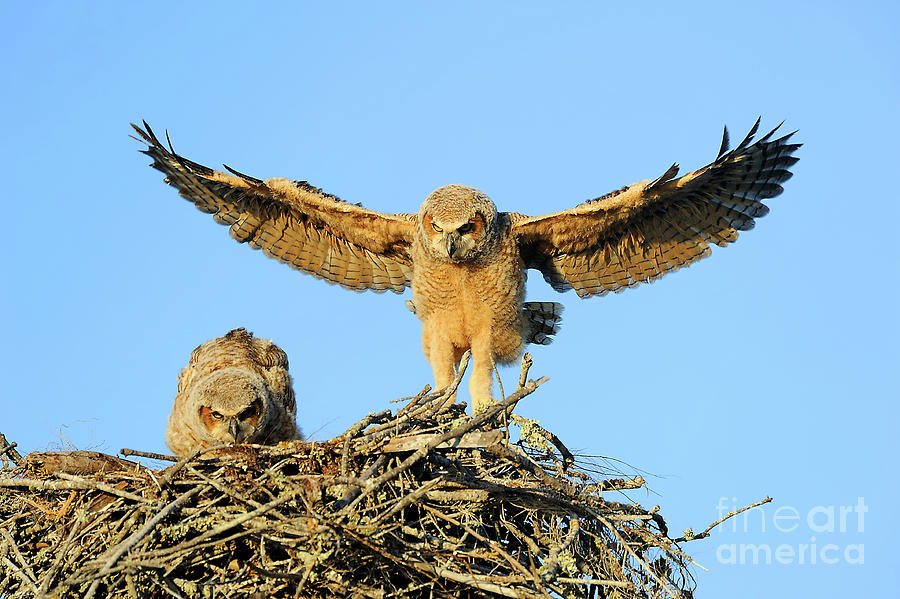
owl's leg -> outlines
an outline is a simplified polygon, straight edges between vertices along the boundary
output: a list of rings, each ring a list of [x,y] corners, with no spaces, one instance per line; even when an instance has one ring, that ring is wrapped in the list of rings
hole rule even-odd
[[[472,402],[473,415],[484,410],[492,404],[493,366],[490,339],[489,336],[484,342],[474,339],[471,348],[473,365],[469,383],[469,390]]]
[[[450,340],[438,334],[429,327],[423,327],[423,350],[427,359],[432,366],[435,382],[435,390],[443,389],[452,383],[455,377],[455,369],[456,365],[454,348]]]

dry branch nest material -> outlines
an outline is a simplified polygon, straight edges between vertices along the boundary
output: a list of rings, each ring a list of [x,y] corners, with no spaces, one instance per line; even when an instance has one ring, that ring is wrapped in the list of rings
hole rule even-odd
[[[510,443],[507,422],[516,404],[544,381],[526,381],[528,364],[524,364],[518,390],[477,417],[465,416],[465,405],[453,403],[448,391],[430,394],[427,388],[399,410],[371,414],[335,439],[320,443],[294,442],[277,446],[241,446],[207,451],[160,470],[94,452],[30,455],[26,466],[0,469],[0,596],[363,597],[455,597],[478,596],[533,597],[631,597],[690,596],[694,585],[686,566],[690,561],[668,535],[662,516],[616,495],[620,502],[607,498],[608,492],[643,486],[642,478],[599,480],[588,464],[574,459],[557,438],[534,424],[518,443]]]

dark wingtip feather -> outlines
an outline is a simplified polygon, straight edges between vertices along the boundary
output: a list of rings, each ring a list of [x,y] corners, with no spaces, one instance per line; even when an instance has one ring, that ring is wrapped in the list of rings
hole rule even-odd
[[[158,141],[155,136],[152,130],[146,121],[142,119],[142,123],[145,129],[141,129],[137,124],[129,123],[133,130],[141,137],[139,138],[130,135],[131,138],[143,143],[150,145],[158,145]]]
[[[174,156],[178,156],[176,151],[175,151],[167,130],[165,130],[165,135],[169,149],[170,153]]]
[[[729,149],[730,145],[730,139],[728,131],[727,126],[724,126],[723,132],[723,136],[719,151],[717,155],[717,159],[722,157]]]
[[[673,163],[663,174],[649,184],[646,189],[651,189],[659,185],[663,184],[672,179],[678,174],[679,170],[679,163]]]
[[[234,175],[250,183],[257,185],[263,184],[263,181],[254,177],[247,175],[236,170],[232,168],[227,165],[223,164],[224,168]]]
[[[735,147],[733,151],[737,152],[747,147],[752,141],[758,131],[759,127],[761,123],[761,117],[760,115],[750,130],[742,141]]]
[[[775,134],[784,123],[783,121],[780,123],[766,134],[766,135],[759,139],[756,143],[762,144],[763,143],[769,142],[770,138]],[[781,140],[775,140],[774,144],[777,143]],[[784,137],[780,139],[785,139]]]

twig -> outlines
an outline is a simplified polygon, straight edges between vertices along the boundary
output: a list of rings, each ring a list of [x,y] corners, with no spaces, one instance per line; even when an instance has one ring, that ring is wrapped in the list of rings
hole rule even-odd
[[[536,541],[522,531],[514,524],[510,521],[504,518],[503,523],[514,535],[519,541],[524,543],[528,547],[530,554],[536,555],[540,555],[542,552]]]
[[[564,473],[575,461],[575,457],[555,434],[547,430],[535,421],[514,415],[510,415],[513,422],[523,428],[528,427],[534,430],[542,437],[554,445],[560,452],[563,458],[562,469]]]
[[[409,493],[400,500],[389,510],[381,514],[373,521],[373,525],[377,525],[391,517],[399,511],[418,501],[423,496],[434,487],[444,482],[442,478],[438,477],[423,484]]]
[[[221,493],[227,496],[257,508],[261,506],[262,504],[250,498],[248,498],[237,492],[229,488],[220,481],[209,477],[200,472],[191,466],[187,466],[187,470],[204,482],[214,488]]]
[[[85,599],[91,599],[95,593],[102,577],[108,574],[117,561],[154,529],[163,519],[173,512],[179,509],[195,495],[202,491],[203,487],[197,486],[179,496],[164,507],[140,529],[131,535],[124,541],[115,547],[86,593]]]
[[[710,536],[710,532],[712,529],[728,519],[748,510],[770,502],[774,499],[768,496],[763,500],[761,500],[745,507],[730,512],[721,518],[711,524],[701,533],[693,535],[686,535],[674,540],[671,541],[675,543],[686,541],[701,539]]]
[[[76,536],[79,531],[79,527],[76,523],[71,529],[67,537],[56,553],[56,557],[41,582],[40,588],[38,593],[36,593],[36,597],[45,596],[50,585],[53,581],[70,547],[74,544]]]
[[[265,577],[292,580],[302,580],[305,576],[291,573],[280,573],[265,569],[250,562],[247,563],[250,569],[259,574]]]
[[[28,585],[36,597],[39,596],[39,589],[27,574],[20,568],[15,565],[10,559],[5,556],[0,556],[0,558],[4,564],[24,582]]]
[[[215,446],[196,450],[191,454],[182,458],[172,466],[168,467],[160,477],[157,482],[160,489],[164,488],[173,481],[175,476],[189,463],[200,456],[210,452],[229,447],[228,445],[223,444]]]
[[[558,546],[553,547],[550,551],[548,559],[545,565],[546,570],[542,577],[545,580],[553,580],[559,567],[559,555],[563,552],[570,546],[577,536],[581,528],[581,524],[578,519],[572,518],[569,521],[569,530],[566,536]]]
[[[373,490],[396,477],[411,467],[429,453],[433,448],[447,441],[461,436],[467,432],[491,420],[502,411],[518,403],[521,399],[530,394],[548,379],[543,377],[536,381],[530,381],[503,401],[492,405],[484,412],[465,423],[443,434],[437,436],[427,442],[399,465],[383,474],[379,477],[368,482],[360,495],[350,504],[344,508],[345,511],[351,508]]]
[[[374,422],[382,422],[391,415],[391,410],[386,410],[376,413],[371,413],[348,429],[343,435],[345,441],[343,447],[340,472],[342,476],[346,476],[348,464],[350,446],[351,442],[356,435]]]
[[[615,479],[607,479],[593,485],[586,485],[586,490],[592,488],[596,488],[601,491],[614,490],[623,490],[634,489],[642,487],[646,484],[644,478],[640,476],[637,476],[630,479],[617,478]]]
[[[355,484],[347,488],[344,492],[340,500],[336,501],[333,506],[334,510],[339,510],[347,505],[357,497],[361,492],[362,488],[360,484]],[[361,473],[358,479],[359,483],[369,480],[374,473],[388,460],[388,456],[384,454],[380,454],[376,460]]]
[[[634,587],[631,583],[613,580],[593,579],[586,579],[566,577],[556,577],[555,580],[560,583],[592,585],[608,587],[629,588]]]
[[[25,460],[15,448],[17,447],[17,443],[9,443],[3,433],[0,433],[0,457],[2,457],[3,462],[3,467],[7,467],[6,456],[10,458],[17,467],[25,467]]]
[[[157,453],[140,451],[126,448],[122,448],[119,453],[124,456],[134,456],[163,461],[177,462],[178,458],[170,455]]]
[[[397,412],[398,416],[416,407],[422,399],[428,396],[432,389],[430,385],[426,385],[418,394],[412,397],[408,397],[394,400],[391,403],[407,401],[409,402]]]
[[[62,472],[58,472],[57,477],[67,480],[80,486],[85,489],[94,489],[106,493],[134,501],[139,502],[150,502],[150,500],[141,496],[117,488],[107,484],[82,478],[77,476]]]
[[[21,570],[14,565],[5,555],[3,558],[4,562],[13,569],[14,572],[20,576],[28,585],[33,591],[37,595],[39,589],[36,584],[36,578],[31,568],[20,552],[18,547],[11,535],[4,526],[0,531],[4,539],[19,561],[22,566]]]
[[[194,539],[182,545],[179,549],[188,549],[203,542],[207,539],[218,535],[257,517],[282,504],[294,498],[294,493],[286,493],[286,494],[250,512],[248,512],[236,518],[205,532]]]
[[[461,357],[454,380],[446,388],[439,390],[440,396],[434,401],[437,411],[453,402],[455,395],[467,368],[471,357],[471,351],[467,350]]]
[[[491,361],[491,365],[493,370],[493,373],[497,380],[500,392],[500,397],[505,397],[505,394],[501,378],[495,362],[492,357]]]
[[[428,506],[422,506],[434,516],[445,520],[464,529],[470,535],[479,540],[488,544],[492,550],[503,557],[508,563],[525,576],[531,578],[533,574],[504,550],[498,543],[479,534],[468,526],[446,514]],[[535,577],[534,579],[536,583],[539,580]]]
[[[517,387],[520,388],[524,387],[527,381],[528,373],[533,364],[533,359],[530,353],[526,352],[523,356],[521,363],[520,370],[520,374]]]
[[[577,490],[569,483],[561,479],[552,477],[541,467],[526,456],[515,452],[509,447],[501,445],[496,445],[484,450],[488,452],[507,459],[522,466],[534,475],[546,485],[551,488],[561,492],[567,495],[577,495]]]
[[[627,541],[623,539],[619,531],[607,520],[604,517],[597,514],[597,519],[606,526],[609,531],[616,539],[624,550],[633,557],[659,586],[669,592],[674,596],[677,596],[677,592],[672,592],[669,587],[668,581],[661,579],[650,565],[640,556],[633,550]]]
[[[464,574],[439,566],[420,561],[410,560],[407,564],[421,571],[472,587],[476,589],[507,597],[518,598],[532,598],[541,597],[541,595],[520,587],[514,587],[508,584],[502,585],[487,581],[484,577],[478,577]]]
[[[99,490],[109,494],[140,502],[150,502],[145,498],[104,484],[72,477],[72,479],[65,482],[61,481],[26,479],[0,479],[0,488],[5,487],[22,487],[43,490]],[[71,476],[59,473],[60,478]]]

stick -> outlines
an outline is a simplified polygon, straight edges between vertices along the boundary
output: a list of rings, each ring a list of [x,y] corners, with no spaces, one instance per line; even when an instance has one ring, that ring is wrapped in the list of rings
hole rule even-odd
[[[426,385],[416,396],[403,398],[391,401],[391,403],[401,402],[402,401],[408,401],[409,403],[396,412],[399,415],[416,407],[419,402],[427,396],[428,396],[432,389],[431,389],[430,385]]]
[[[559,554],[563,552],[570,546],[577,536],[580,530],[581,524],[579,520],[574,518],[569,520],[569,530],[562,543],[550,550],[549,556],[546,565],[546,573],[541,577],[546,581],[550,581],[554,579],[559,566]]]
[[[614,490],[623,490],[640,488],[644,486],[645,482],[644,478],[640,476],[629,479],[618,478],[616,479],[608,479],[601,481],[595,485],[590,486],[597,488],[601,491]]]
[[[25,467],[25,460],[15,448],[17,447],[17,443],[9,443],[4,434],[0,433],[0,456],[2,456],[3,463],[3,467],[7,467],[6,456],[10,458],[17,467]]]
[[[134,456],[147,458],[157,460],[164,461],[177,462],[178,458],[169,455],[149,452],[145,452],[126,448],[122,448],[119,453],[124,456]]]
[[[222,533],[243,523],[267,512],[272,509],[282,504],[295,498],[294,493],[287,493],[282,496],[250,512],[248,512],[232,520],[205,532],[189,542],[184,543],[177,548],[180,550],[189,549],[201,543],[207,539]]]
[[[40,597],[45,596],[47,591],[71,546],[72,546],[79,531],[78,525],[74,525],[65,540],[56,552],[56,556],[53,563],[47,571],[41,583],[39,591],[35,597]]]
[[[227,443],[203,449],[199,449],[181,459],[176,463],[168,468],[166,470],[157,482],[160,489],[171,483],[177,473],[185,467],[191,461],[206,453],[228,447]]]
[[[471,354],[471,350],[466,350],[466,352],[461,356],[456,375],[450,385],[443,389],[439,390],[440,398],[433,403],[436,405],[436,411],[452,403],[459,385],[464,375],[470,360]]]
[[[150,500],[141,496],[117,488],[106,484],[81,478],[77,476],[61,472],[57,474],[58,477],[83,486],[82,488],[95,489],[109,494],[139,502],[149,503]]]
[[[109,573],[117,561],[146,536],[168,515],[179,509],[195,495],[202,491],[203,487],[197,486],[182,494],[164,507],[144,526],[116,546],[85,595],[85,599],[92,599],[103,576]]]
[[[514,415],[510,415],[513,422],[523,428],[527,426],[534,429],[538,434],[551,443],[559,450],[563,458],[563,473],[567,470],[569,466],[573,464],[575,460],[574,456],[556,435],[543,427],[533,420]]]
[[[346,477],[348,464],[350,445],[352,440],[358,433],[366,428],[375,421],[380,422],[391,416],[391,410],[385,410],[381,412],[370,414],[352,426],[342,435],[345,440],[342,452],[341,465],[340,474]]]
[[[464,529],[470,535],[479,540],[488,544],[496,553],[500,555],[512,566],[526,577],[531,577],[532,573],[505,551],[498,543],[479,534],[468,526],[453,518],[435,509],[428,506],[422,506],[434,516],[438,517]],[[533,578],[533,582],[539,582],[539,579]]]
[[[524,387],[527,381],[528,372],[533,364],[533,359],[530,353],[526,352],[523,356],[521,363],[520,372],[520,376],[518,382],[518,388]]]
[[[672,542],[676,543],[686,541],[701,539],[710,536],[710,532],[712,529],[726,520],[743,512],[753,508],[770,502],[774,499],[768,496],[766,498],[743,508],[730,512],[723,517],[709,525],[703,532],[695,535],[686,535],[677,539],[673,539]]]
[[[0,488],[5,487],[21,487],[45,490],[99,490],[109,494],[139,502],[150,502],[146,498],[100,483],[89,481],[72,476],[72,480],[62,481],[23,479],[0,479]],[[72,475],[65,475],[66,478]],[[61,472],[60,477],[64,477]]]
[[[430,452],[432,448],[451,439],[459,437],[471,430],[491,420],[498,414],[508,408],[517,404],[521,399],[530,394],[546,381],[548,377],[543,377],[536,381],[530,381],[503,401],[491,406],[484,412],[465,423],[441,435],[436,436],[427,442],[400,464],[377,478],[368,482],[363,491],[352,503],[345,507],[343,511],[349,510],[370,493],[385,483],[395,478],[410,468]]]
[[[668,580],[660,579],[656,573],[647,562],[636,553],[631,548],[627,541],[620,535],[618,530],[614,528],[610,522],[598,514],[596,514],[596,518],[605,525],[625,550],[629,554],[640,564],[644,571],[648,573],[656,582],[659,586],[674,597],[678,595],[677,590],[674,593],[669,587]]]
[[[35,576],[27,561],[22,556],[14,540],[6,528],[0,528],[0,532],[8,545],[12,550],[22,565],[22,569],[17,568],[14,563],[5,556],[3,556],[3,560],[8,566],[12,567],[13,571],[20,576],[27,585],[32,589],[36,596],[39,591],[35,581]]]
[[[423,484],[406,495],[399,501],[388,511],[381,514],[373,521],[372,525],[377,525],[394,515],[395,513],[416,502],[424,495],[435,486],[443,482],[442,477],[437,477]]]
[[[514,588],[510,585],[501,585],[482,580],[489,577],[477,577],[473,575],[462,574],[444,567],[433,565],[428,563],[415,560],[408,560],[405,563],[413,567],[421,572],[430,574],[473,587],[479,590],[486,591],[507,597],[518,598],[523,598],[540,597],[540,595],[522,588]]]
[[[633,588],[632,584],[623,581],[594,579],[585,579],[565,577],[558,577],[554,580],[561,583],[574,584],[580,584],[601,586],[625,588]]]

